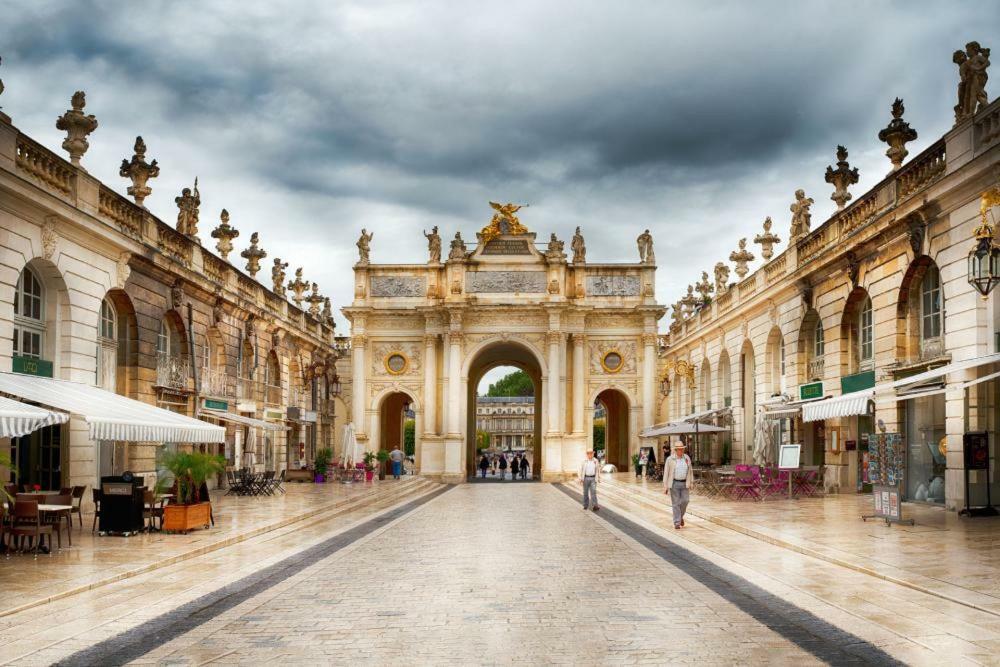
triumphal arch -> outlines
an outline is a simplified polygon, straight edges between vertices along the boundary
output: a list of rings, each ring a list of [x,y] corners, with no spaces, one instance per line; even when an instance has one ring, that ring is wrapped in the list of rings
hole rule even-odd
[[[632,264],[589,262],[584,238],[579,227],[570,244],[570,257],[554,234],[543,244],[519,221],[517,204],[491,204],[496,212],[471,246],[457,232],[442,257],[442,241],[436,228],[425,233],[430,256],[426,264],[374,264],[370,259],[374,235],[364,230],[358,242],[359,260],[354,268],[355,296],[352,305],[344,310],[352,328],[351,416],[360,445],[372,451],[401,442],[400,410],[406,407],[415,417],[415,459],[418,473],[448,482],[465,481],[476,463],[475,395],[483,373],[500,364],[520,367],[531,376],[535,388],[533,476],[557,481],[575,473],[586,449],[592,445],[595,405],[605,407],[607,459],[621,470],[628,469],[630,454],[638,450],[640,430],[653,424],[656,414],[657,322],[665,310],[655,301],[655,262],[649,230],[638,237],[639,261]],[[408,240],[393,239],[385,244],[386,252]]]

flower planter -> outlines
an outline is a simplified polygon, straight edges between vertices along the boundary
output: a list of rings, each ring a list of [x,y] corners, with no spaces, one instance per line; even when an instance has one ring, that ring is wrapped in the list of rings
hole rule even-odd
[[[365,476],[366,482],[372,482],[374,478],[375,471],[373,470],[366,470],[365,472]]]
[[[325,481],[325,476],[322,474],[316,474],[314,477],[314,482],[319,484],[320,483],[324,483]]]
[[[211,505],[208,501],[191,505],[170,504],[163,508],[163,530],[169,532],[179,532],[186,533],[192,529],[203,528],[208,528],[211,520]]]

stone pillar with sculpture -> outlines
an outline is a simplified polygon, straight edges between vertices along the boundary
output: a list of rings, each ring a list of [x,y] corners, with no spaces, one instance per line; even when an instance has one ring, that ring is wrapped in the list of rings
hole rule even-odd
[[[437,345],[438,333],[425,333],[424,338],[425,351],[424,356],[424,415],[423,424],[425,436],[433,436],[438,433],[436,396],[437,392]]]
[[[656,377],[657,355],[657,335],[655,331],[642,334],[643,360],[643,367],[641,387],[642,403],[642,423],[639,431],[654,426],[656,410]],[[651,325],[655,328],[655,321]]]
[[[565,334],[559,331],[549,331],[546,336],[548,350],[547,395],[545,399],[548,405],[547,412],[548,418],[547,431],[543,437],[543,445],[544,449],[543,460],[542,481],[549,481],[558,479],[562,470],[561,433],[562,416],[560,409],[561,402],[560,391],[561,385],[560,380],[561,372],[560,355]]]

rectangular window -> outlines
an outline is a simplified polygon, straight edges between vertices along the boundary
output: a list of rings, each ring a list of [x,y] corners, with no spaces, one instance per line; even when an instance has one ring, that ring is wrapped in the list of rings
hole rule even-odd
[[[860,356],[862,361],[873,360],[873,319],[871,306],[862,310],[860,321]]]

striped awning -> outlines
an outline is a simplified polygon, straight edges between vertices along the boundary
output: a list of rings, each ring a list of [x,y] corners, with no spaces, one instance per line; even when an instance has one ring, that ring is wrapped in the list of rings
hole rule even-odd
[[[7,438],[20,437],[47,426],[65,423],[69,417],[66,413],[47,410],[4,397],[0,397],[0,437]]]
[[[92,386],[64,380],[5,372],[0,372],[0,392],[82,417],[88,425],[90,440],[191,443],[223,443],[225,439],[225,428],[200,421]]]
[[[226,411],[220,411],[208,409],[202,409],[199,413],[200,416],[252,427],[259,428],[270,431],[286,431],[291,428],[278,423],[265,421]]]
[[[817,421],[826,419],[867,414],[869,413],[869,404],[873,399],[875,393],[873,389],[855,392],[808,403],[802,405],[802,418],[803,422]]]

